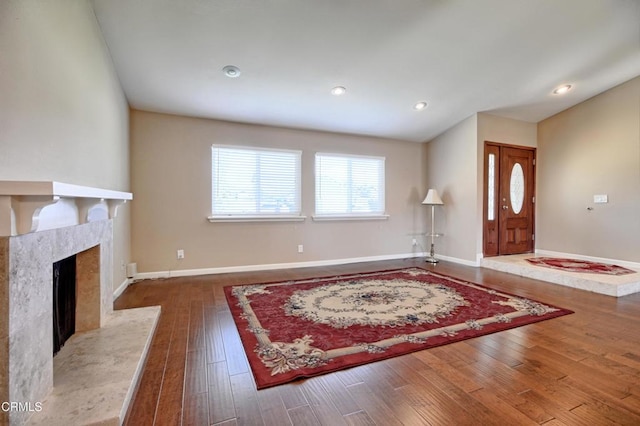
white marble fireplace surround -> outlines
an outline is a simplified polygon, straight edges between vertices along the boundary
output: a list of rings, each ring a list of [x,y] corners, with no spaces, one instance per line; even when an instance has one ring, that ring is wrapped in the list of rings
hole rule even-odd
[[[21,403],[22,409],[0,410],[0,425],[44,424],[48,425],[121,424],[139,377],[160,311],[160,307],[113,311],[113,220],[117,205],[131,198],[131,194],[50,182],[20,183],[0,181],[0,402]],[[53,263],[76,254],[76,332],[54,358],[52,330],[53,304]],[[61,209],[51,209],[48,219],[40,220],[47,215],[45,207],[58,205]]]

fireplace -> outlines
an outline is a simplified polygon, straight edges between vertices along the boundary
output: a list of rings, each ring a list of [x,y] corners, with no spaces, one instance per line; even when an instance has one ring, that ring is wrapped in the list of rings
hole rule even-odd
[[[53,356],[57,354],[65,343],[75,332],[76,310],[76,254],[53,263],[53,274],[52,278],[53,282],[53,313],[52,317],[53,343]]]
[[[52,182],[18,182],[0,181],[0,402],[10,403],[11,410],[0,410],[0,424],[121,424],[141,371],[159,313],[159,306],[113,312],[113,220],[117,205],[131,198],[131,194]],[[75,277],[70,284],[75,300],[75,319],[67,318],[62,321],[72,323],[75,330],[54,358],[54,306],[55,264],[68,258],[74,258]]]
[[[6,291],[4,305],[0,312],[3,318],[8,318],[7,342],[0,350],[0,359],[7,361],[5,381],[0,397],[3,401],[36,402],[44,400],[54,383],[53,353],[54,349],[53,334],[54,301],[54,264],[70,257],[75,258],[74,298],[76,302],[73,325],[74,332],[98,329],[112,311],[112,221],[99,221],[85,224],[4,238],[6,273],[1,287]]]

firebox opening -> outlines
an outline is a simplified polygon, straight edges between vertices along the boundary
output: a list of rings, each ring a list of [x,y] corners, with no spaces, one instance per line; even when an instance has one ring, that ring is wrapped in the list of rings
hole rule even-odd
[[[76,323],[76,254],[67,258],[54,263],[53,266],[53,355],[57,354],[69,338],[75,333]]]

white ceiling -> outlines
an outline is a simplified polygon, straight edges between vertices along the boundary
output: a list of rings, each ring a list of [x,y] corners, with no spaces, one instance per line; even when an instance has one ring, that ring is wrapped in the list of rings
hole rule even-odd
[[[137,109],[224,120],[375,136],[420,142],[426,142],[475,112],[485,112],[535,123],[640,74],[640,0],[93,0],[94,8],[130,106]],[[234,80],[225,76],[221,69],[228,64],[239,66],[243,74]],[[552,89],[565,82],[574,86],[565,96],[552,95]],[[330,89],[338,85],[347,87],[347,93],[339,98],[330,94]],[[416,111],[412,105],[423,100],[430,104],[426,110]]]

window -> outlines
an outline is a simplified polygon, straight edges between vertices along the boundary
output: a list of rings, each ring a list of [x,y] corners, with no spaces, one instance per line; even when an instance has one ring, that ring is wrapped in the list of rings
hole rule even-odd
[[[293,151],[234,146],[212,145],[212,215],[209,219],[213,221],[220,220],[279,220],[304,219],[301,215],[301,151]]]
[[[315,160],[315,219],[346,218],[387,218],[384,214],[385,208],[385,158],[335,154],[317,153]]]
[[[487,220],[492,222],[495,218],[495,179],[496,175],[495,166],[495,159],[496,155],[491,152],[488,156],[488,176],[487,180],[488,184],[487,205]]]

